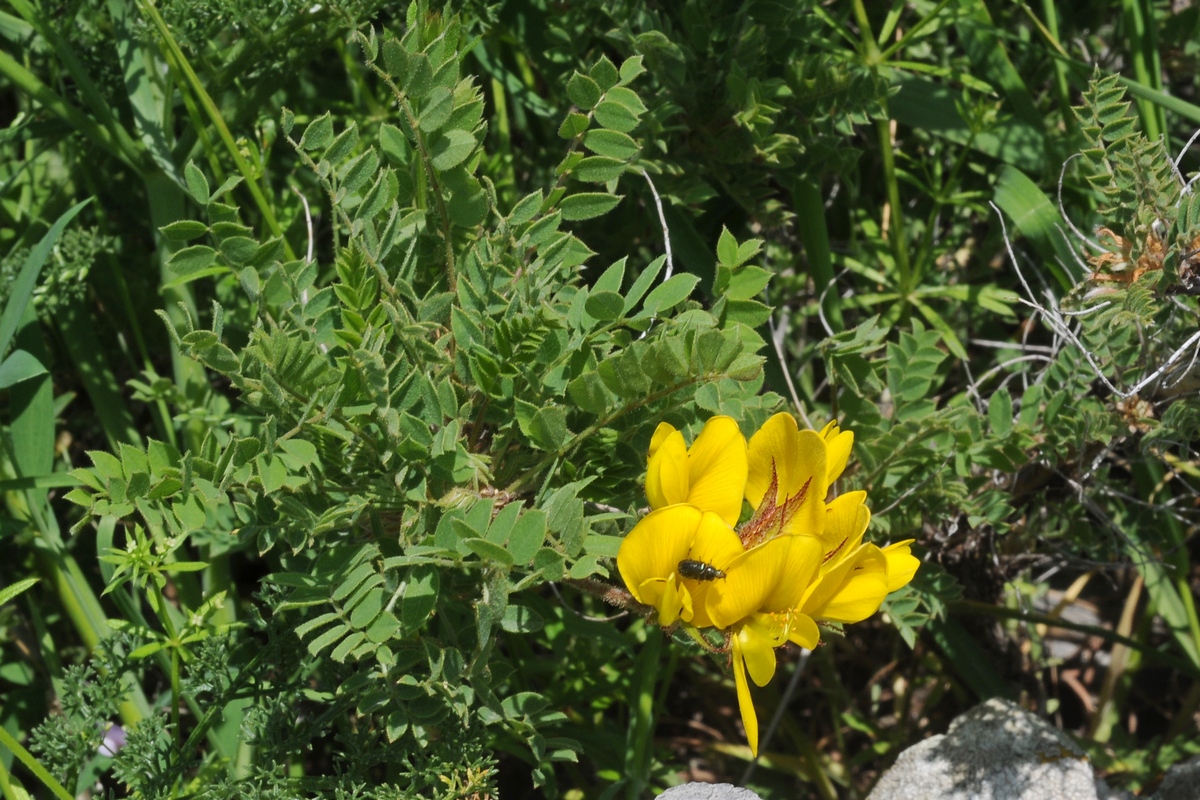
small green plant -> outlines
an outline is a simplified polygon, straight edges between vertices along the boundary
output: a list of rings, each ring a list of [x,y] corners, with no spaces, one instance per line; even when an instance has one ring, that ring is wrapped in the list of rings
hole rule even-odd
[[[1200,236],[1193,181],[1195,9],[1136,1],[1071,10],[989,2],[798,4],[701,0],[388,6],[373,0],[257,4],[236,0],[9,1],[0,17],[0,91],[13,116],[0,137],[0,535],[9,554],[0,569],[0,792],[200,797],[637,797],[683,780],[718,777],[774,794],[862,797],[891,758],[987,695],[1009,694],[1081,737],[1105,772],[1136,789],[1193,751],[1200,634],[1191,590],[1197,430],[1195,322]],[[747,436],[781,412],[816,430],[834,419],[857,438],[834,494],[870,493],[865,553],[910,539],[922,567],[869,621],[824,629],[812,653],[774,647],[777,679],[751,692],[762,721],[756,762],[739,711],[739,675],[713,627],[705,644],[606,603],[621,594],[617,553],[647,511],[643,467],[661,424],[694,442],[708,420],[726,417]],[[1056,662],[1049,643],[1071,626],[1089,642],[1074,662]],[[730,567],[681,557],[669,569],[695,581]],[[1090,604],[1105,626],[1078,623],[1073,603]]]
[[[278,238],[259,239],[229,200],[236,178],[214,191],[197,167],[185,170],[191,197],[207,210],[207,222],[172,222],[162,232],[182,244],[167,266],[181,281],[216,278],[220,297],[205,328],[189,315],[174,333],[179,350],[228,383],[247,410],[231,428],[211,428],[195,450],[181,451],[161,441],[90,454],[95,466],[73,473],[85,485],[68,496],[89,511],[77,526],[121,524],[100,558],[109,565],[108,592],[133,602],[128,630],[144,642],[131,655],[164,663],[172,686],[169,735],[140,740],[175,783],[183,781],[226,710],[239,709],[257,753],[248,763],[228,750],[204,769],[229,759],[246,771],[238,786],[261,791],[286,775],[267,754],[316,747],[331,726],[342,742],[321,744],[341,778],[306,775],[296,787],[349,787],[379,773],[373,797],[437,770],[456,777],[465,793],[489,791],[491,769],[479,746],[501,735],[519,742],[536,784],[553,782],[553,762],[574,759],[579,745],[557,734],[566,717],[546,700],[548,687],[520,679],[509,638],[536,639],[546,623],[528,602],[545,583],[606,577],[639,477],[626,468],[664,414],[685,423],[715,407],[753,420],[776,401],[759,395],[762,341],[742,320],[760,318],[753,296],[766,274],[748,263],[758,247],[723,239],[715,309],[688,300],[699,280],[659,258],[637,269],[624,258],[584,285],[578,269],[592,254],[568,226],[612,210],[623,175],[640,169],[634,130],[646,109],[631,86],[643,68],[636,57],[617,66],[603,58],[567,86],[576,105],[560,128],[565,154],[556,183],[501,210],[489,180],[480,174],[483,103],[473,79],[460,73],[467,35],[456,17],[415,17],[404,38],[362,36],[367,63],[392,95],[396,121],[337,130],[328,114],[314,119],[293,139],[293,114],[285,109],[280,127],[323,191],[332,216],[333,263],[286,258]],[[195,549],[210,554],[247,549],[270,565],[257,596],[260,621],[231,621],[224,592],[208,593],[188,579],[212,565],[183,555]],[[225,303],[248,303],[253,322],[229,343]],[[201,651],[215,641],[232,664],[221,670]],[[294,666],[250,654],[266,640]],[[244,700],[246,687],[266,682],[277,689]],[[185,703],[197,715],[194,729],[181,724]],[[180,586],[179,603],[164,598],[168,586]]]

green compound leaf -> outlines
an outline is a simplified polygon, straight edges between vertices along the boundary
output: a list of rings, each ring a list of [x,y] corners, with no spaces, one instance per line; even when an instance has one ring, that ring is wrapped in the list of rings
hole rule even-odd
[[[422,565],[411,568],[400,604],[401,610],[400,618],[404,629],[411,631],[420,627],[432,612],[436,604],[440,587],[440,578],[438,570],[434,566]]]
[[[1013,425],[1013,411],[1012,400],[1007,388],[1003,387],[990,397],[987,410],[989,422],[992,429],[999,437],[1006,437],[1011,433]]]
[[[601,216],[612,210],[624,196],[605,193],[578,193],[564,198],[560,204],[562,218],[569,221],[577,221],[590,219]]]
[[[549,451],[557,451],[567,440],[571,434],[567,426],[565,414],[562,408],[555,406],[547,406],[537,410],[532,419],[529,426],[529,432],[533,444],[541,449]]]
[[[582,410],[598,416],[607,411],[609,404],[609,395],[599,374],[594,371],[589,371],[577,377],[568,384],[568,391],[571,398]]]
[[[602,91],[599,85],[590,77],[576,72],[572,76],[567,86],[567,94],[572,103],[582,109],[587,110],[593,109],[600,100],[602,95]]]
[[[608,90],[615,86],[619,79],[619,73],[615,66],[606,56],[602,56],[591,69],[589,72],[590,77],[595,80],[602,90]]]
[[[698,276],[686,273],[673,276],[649,293],[644,303],[644,313],[656,315],[677,305],[689,297],[699,280]]]
[[[165,238],[171,241],[188,241],[204,235],[209,232],[209,227],[202,222],[189,220],[180,220],[161,227],[160,230]]]
[[[432,147],[432,164],[438,171],[447,171],[460,164],[468,158],[476,145],[476,140],[472,134],[463,130],[452,129],[442,132],[435,142]]]
[[[419,123],[421,130],[430,133],[437,131],[449,121],[454,107],[454,100],[452,92],[446,87],[435,87],[429,95],[425,109],[421,113]]]
[[[508,605],[501,623],[501,629],[511,633],[533,633],[542,629],[545,623],[541,615],[529,608],[519,605]]]
[[[572,112],[567,115],[559,129],[558,134],[561,138],[569,140],[574,138],[587,131],[590,123],[587,116],[578,112]]]
[[[624,172],[626,168],[626,161],[602,156],[593,156],[582,159],[573,171],[575,177],[583,182],[604,183],[619,178]]]
[[[597,155],[623,161],[627,161],[637,154],[640,149],[636,141],[625,133],[613,130],[601,129],[596,129],[587,132],[584,138],[584,146]]]
[[[507,567],[514,566],[514,557],[510,552],[501,546],[482,538],[469,538],[464,540],[463,544],[483,560],[495,562]]]
[[[307,151],[312,151],[326,148],[333,142],[334,136],[333,122],[331,116],[328,112],[310,123],[306,128],[299,143],[301,148]]]
[[[168,260],[168,267],[177,275],[181,277],[191,276],[214,266],[217,262],[218,254],[216,250],[205,245],[195,245],[178,251]]]
[[[625,300],[619,293],[611,291],[600,291],[589,294],[585,303],[585,311],[591,316],[598,320],[607,321],[619,319],[624,312]]]
[[[209,185],[203,173],[193,162],[189,161],[185,168],[185,179],[189,193],[197,203],[203,206],[208,204],[211,198]]]
[[[547,529],[547,513],[539,509],[535,509],[522,514],[517,520],[508,536],[508,549],[513,559],[516,564],[528,564],[536,555],[544,542]]]
[[[624,60],[619,70],[620,84],[625,85],[631,82],[646,71],[643,65],[643,56],[637,55]]]
[[[457,226],[472,228],[486,221],[489,210],[487,196],[480,182],[463,168],[452,170],[444,176],[444,183],[450,194],[447,206],[451,222]]]
[[[639,123],[639,118],[624,105],[612,99],[607,98],[594,109],[594,117],[602,126],[609,129],[627,133],[635,129]]]

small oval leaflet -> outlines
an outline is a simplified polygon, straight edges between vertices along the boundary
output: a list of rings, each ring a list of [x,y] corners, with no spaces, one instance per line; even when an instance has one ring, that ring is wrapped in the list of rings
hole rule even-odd
[[[725,572],[707,563],[695,560],[685,559],[678,563],[678,572],[682,577],[700,581],[709,581],[726,578]]]

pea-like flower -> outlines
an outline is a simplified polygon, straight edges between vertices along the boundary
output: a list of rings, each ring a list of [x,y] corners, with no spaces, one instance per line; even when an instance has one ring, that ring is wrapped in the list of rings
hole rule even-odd
[[[667,422],[659,423],[651,441],[646,479],[646,493],[652,509],[659,509],[673,504],[686,503],[717,514],[730,526],[736,525],[742,510],[742,499],[747,479],[747,443],[734,420],[727,416],[715,416],[708,420],[689,449],[682,434]]]
[[[636,601],[657,609],[660,624],[668,626],[681,620],[698,628],[711,626],[706,608],[707,595],[715,582],[686,577],[680,571],[680,562],[694,562],[707,565],[728,577],[727,568],[745,552],[736,532],[716,513],[683,503],[658,508],[641,520],[625,538],[618,552],[617,567],[626,585]]]
[[[876,613],[888,593],[910,582],[919,564],[906,540],[883,548],[862,541],[870,520],[865,491],[848,492],[826,502],[831,488],[846,469],[854,437],[833,422],[820,431],[800,430],[791,414],[773,415],[747,442],[731,417],[711,417],[689,448],[681,432],[666,423],[659,424],[650,444],[645,490],[653,510],[628,533],[618,553],[617,567],[633,599],[654,609],[662,626],[684,625],[702,642],[699,629],[712,628],[724,633],[743,722],[752,751],[757,753],[759,729],[748,682],[764,687],[776,670],[776,649],[789,641],[810,649],[819,644],[819,622],[854,623]],[[754,513],[736,530],[745,499]]]

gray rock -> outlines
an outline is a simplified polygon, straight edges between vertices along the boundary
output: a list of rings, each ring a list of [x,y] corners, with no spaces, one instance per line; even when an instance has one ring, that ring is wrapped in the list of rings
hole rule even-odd
[[[1097,800],[1101,797],[1112,797],[1112,793],[1098,794],[1094,775],[1085,753],[1064,734],[1010,701],[993,698],[954,720],[946,735],[935,736],[905,750],[892,768],[885,773],[867,800],[911,800],[915,798],[940,798],[944,800]]]
[[[712,784],[706,783],[688,783],[669,788],[659,796],[659,800],[761,800],[757,794],[750,790],[725,783]]]
[[[1200,800],[1200,755],[1175,765],[1169,769],[1155,794],[1151,796],[1150,800]]]

